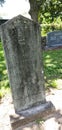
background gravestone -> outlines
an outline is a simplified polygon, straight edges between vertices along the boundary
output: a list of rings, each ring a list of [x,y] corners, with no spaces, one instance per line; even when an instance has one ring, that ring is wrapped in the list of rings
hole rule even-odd
[[[12,92],[13,99],[15,108],[15,111],[19,112],[20,111],[30,107],[34,105],[36,105],[45,102],[44,82],[43,71],[42,54],[41,47],[41,43],[40,28],[38,24],[20,15],[16,17],[3,24],[1,27],[1,36],[5,53],[5,55],[7,63],[8,72],[9,74],[10,84]]]
[[[47,36],[46,43],[47,47],[54,47],[52,48],[62,46],[62,31],[54,31],[47,34]]]

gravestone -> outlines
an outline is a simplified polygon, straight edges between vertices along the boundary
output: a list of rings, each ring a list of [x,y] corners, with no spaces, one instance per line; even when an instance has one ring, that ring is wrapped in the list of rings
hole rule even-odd
[[[52,48],[61,47],[62,45],[62,31],[55,31],[51,32],[47,34],[46,45],[47,47],[45,48]]]
[[[40,28],[39,24],[36,23],[31,20],[28,19],[20,15],[16,17],[3,24],[0,29],[1,29],[1,37],[3,44],[7,65],[9,77],[12,93],[15,109],[16,112],[19,112],[26,109],[36,105],[41,104],[45,102],[45,96],[44,85],[43,68],[42,58],[41,43]]]

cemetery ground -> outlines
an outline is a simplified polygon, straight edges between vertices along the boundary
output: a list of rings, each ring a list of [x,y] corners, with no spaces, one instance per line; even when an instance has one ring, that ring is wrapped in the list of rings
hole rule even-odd
[[[61,123],[62,108],[61,104],[62,94],[62,67],[62,50],[61,49],[59,50],[44,51],[43,53],[43,57],[44,69],[45,87],[47,91],[48,90],[48,92],[46,92],[46,95],[47,101],[52,101],[55,106],[57,110],[59,109],[59,111],[56,111],[58,112],[54,114],[56,115],[54,115],[49,119],[45,120],[46,130],[48,130],[48,124],[50,130],[61,130],[61,125],[62,121]],[[7,73],[4,57],[3,48],[2,49],[2,45],[0,42],[0,112],[1,110],[0,117],[1,121],[0,128],[2,130],[8,130],[10,129],[9,118],[9,110],[12,110],[13,108],[13,103],[11,97],[10,89],[9,84]],[[54,128],[52,129],[51,124],[52,121],[53,125]],[[40,119],[39,123],[42,123],[42,119]],[[60,125],[59,123],[60,121]],[[44,124],[44,121],[43,122]]]

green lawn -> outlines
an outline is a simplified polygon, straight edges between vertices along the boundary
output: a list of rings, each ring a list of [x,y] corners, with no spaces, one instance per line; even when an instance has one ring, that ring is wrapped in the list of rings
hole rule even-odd
[[[57,81],[59,81],[57,80],[62,81],[58,79],[60,79],[62,79],[62,49],[58,50],[54,50],[46,51],[43,52],[43,59],[44,67],[44,71],[45,85],[47,87],[59,87],[57,85]]]
[[[44,71],[45,85],[46,88],[52,87],[55,88],[58,86],[56,85],[61,83],[62,86],[62,49],[59,50],[45,51],[43,51],[43,57]],[[1,42],[0,45],[0,98],[5,95],[5,93],[9,92],[10,89],[9,84],[7,72],[5,60],[3,50]]]
[[[9,92],[9,83],[7,73],[6,65],[4,55],[2,45],[0,41],[0,98],[5,95],[5,93]]]

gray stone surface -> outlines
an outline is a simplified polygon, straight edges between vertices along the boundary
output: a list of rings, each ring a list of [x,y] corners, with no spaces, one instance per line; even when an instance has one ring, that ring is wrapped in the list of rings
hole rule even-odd
[[[47,36],[46,43],[47,47],[53,47],[54,48],[55,47],[62,46],[62,31],[54,31],[47,34]]]
[[[0,29],[1,29],[1,37],[3,44],[5,55],[6,58],[8,71],[12,93],[15,109],[16,112],[18,112],[22,110],[26,109],[34,105],[37,105],[43,103],[41,102],[45,102],[45,96],[44,85],[43,68],[42,58],[41,43],[40,28],[38,24],[20,15],[16,17],[3,24]]]

